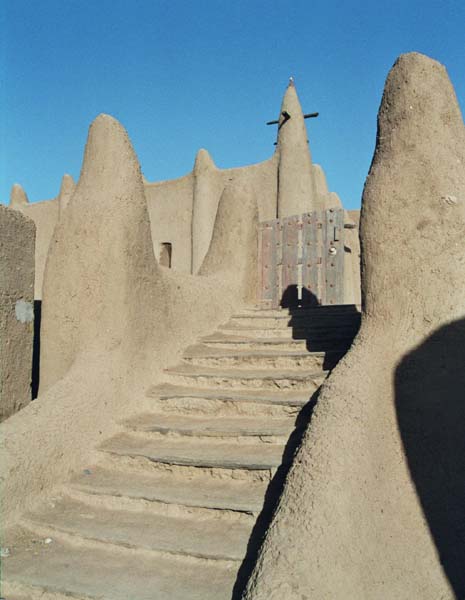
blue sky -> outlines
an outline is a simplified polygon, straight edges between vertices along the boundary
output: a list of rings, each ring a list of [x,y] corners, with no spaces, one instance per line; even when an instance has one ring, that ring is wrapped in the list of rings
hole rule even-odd
[[[181,176],[191,170],[197,149],[207,147],[218,166],[225,168],[263,161],[274,152],[275,130],[264,122],[276,117],[289,76],[293,75],[304,111],[320,111],[320,118],[307,122],[313,159],[324,167],[331,189],[338,192],[347,208],[358,207],[364,182],[372,156],[376,131],[376,116],[387,72],[399,54],[416,49],[445,63],[461,104],[465,107],[465,4],[463,0],[364,1],[236,0],[3,0],[0,15],[1,85],[0,92],[0,201],[7,202],[12,184],[21,182],[32,202],[57,195],[63,172],[78,178],[88,126],[101,111],[118,118],[128,130],[146,177],[153,181]]]

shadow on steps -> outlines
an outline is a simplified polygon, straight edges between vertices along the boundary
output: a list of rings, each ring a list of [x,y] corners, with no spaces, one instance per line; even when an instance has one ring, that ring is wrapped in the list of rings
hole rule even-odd
[[[292,329],[292,339],[297,340],[305,340],[307,351],[312,352],[327,351],[328,360],[324,365],[325,370],[331,370],[348,350],[360,327],[361,319],[361,314],[355,305],[326,305],[309,308],[304,306],[289,308],[289,325]],[[335,363],[330,357],[330,353],[339,353]]]
[[[310,297],[307,302],[296,305],[296,292],[291,288],[281,304],[288,308],[293,339],[305,339],[307,351],[322,351],[326,352],[323,366],[323,370],[332,370],[348,350],[360,326],[361,315],[355,305],[319,305]],[[282,462],[266,491],[263,508],[256,521],[249,540],[246,555],[240,567],[233,591],[232,600],[240,600],[258,557],[259,551],[284,488],[285,482],[296,452],[300,445],[304,434],[309,424],[318,399],[319,389],[311,397],[297,417],[296,426],[285,447]]]

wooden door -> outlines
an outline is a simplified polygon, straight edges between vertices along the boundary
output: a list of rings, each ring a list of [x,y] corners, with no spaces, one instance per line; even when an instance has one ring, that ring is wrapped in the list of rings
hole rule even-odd
[[[264,308],[271,308],[312,305],[328,305],[343,304],[344,295],[344,209],[328,209],[259,223],[259,283],[258,298],[260,306]]]

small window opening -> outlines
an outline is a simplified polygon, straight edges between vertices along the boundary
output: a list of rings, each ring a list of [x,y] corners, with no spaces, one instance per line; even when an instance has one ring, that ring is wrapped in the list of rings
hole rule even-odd
[[[166,267],[171,268],[172,258],[172,244],[167,242],[161,244],[160,248],[160,252],[159,265]]]

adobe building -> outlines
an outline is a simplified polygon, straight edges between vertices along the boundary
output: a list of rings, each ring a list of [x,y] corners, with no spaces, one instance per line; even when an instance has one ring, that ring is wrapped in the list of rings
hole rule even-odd
[[[181,273],[198,273],[209,247],[220,200],[226,186],[247,186],[256,198],[259,222],[333,208],[343,208],[337,194],[328,190],[324,171],[320,166],[312,163],[304,117],[293,80],[291,80],[285,93],[279,115],[276,150],[270,159],[254,165],[230,169],[217,169],[207,150],[201,149],[197,154],[192,172],[177,179],[152,183],[143,179],[150,220],[154,252],[159,263]],[[59,195],[53,199],[29,204],[26,194],[18,184],[12,187],[10,206],[22,212],[34,220],[37,230],[35,298],[39,301],[42,297],[43,274],[49,246],[53,231],[74,190],[74,183],[71,175],[64,175]],[[345,303],[360,304],[359,251],[357,230],[345,232],[346,255],[346,278]],[[350,227],[354,226],[351,216],[346,212],[346,222]]]
[[[267,162],[236,169],[218,170],[206,151],[198,152],[192,173],[172,181],[147,183],[125,128],[109,115],[99,115],[90,126],[78,183],[65,176],[58,198],[32,205],[18,186],[12,192],[13,215],[22,222],[23,213],[34,219],[38,232],[36,298],[42,298],[40,386],[38,398],[0,423],[2,506],[2,595],[10,599],[63,598],[119,600],[252,600],[337,599],[448,600],[465,597],[463,524],[465,520],[464,375],[464,321],[465,128],[454,91],[443,66],[420,54],[401,55],[389,74],[379,112],[377,144],[364,192],[361,219],[362,299],[360,303],[358,231],[335,195],[327,190],[323,170],[311,162],[303,116],[292,81],[279,111],[277,151]],[[280,294],[290,288],[299,290],[287,308]],[[32,297],[15,285],[13,296]]]

